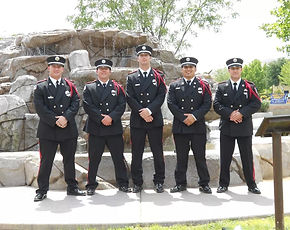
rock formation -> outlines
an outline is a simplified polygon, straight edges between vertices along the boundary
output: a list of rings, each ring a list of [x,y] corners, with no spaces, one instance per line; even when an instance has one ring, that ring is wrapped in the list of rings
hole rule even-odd
[[[180,77],[180,71],[179,62],[170,51],[160,49],[155,39],[143,33],[114,30],[57,30],[40,33],[33,33],[0,40],[0,162],[0,186],[12,186],[27,185],[36,186],[36,179],[39,161],[38,151],[38,141],[36,137],[36,130],[39,120],[33,105],[33,89],[37,81],[46,78],[48,73],[46,59],[50,55],[64,55],[68,60],[65,65],[64,76],[74,81],[81,96],[86,82],[97,79],[94,64],[96,60],[103,57],[110,58],[114,63],[112,71],[112,78],[118,81],[125,87],[127,74],[137,68],[138,64],[136,59],[135,48],[141,44],[147,44],[153,47],[152,67],[159,69],[165,73],[167,86],[171,82]],[[174,185],[174,171],[176,160],[171,132],[172,116],[165,102],[162,107],[165,122],[164,131],[164,149],[168,151],[165,155],[166,167],[166,188]],[[87,136],[82,130],[87,116],[81,106],[76,118],[79,129],[79,134],[76,162],[77,178],[83,188],[86,182],[86,176],[88,163],[87,154]],[[271,169],[271,151],[264,151],[266,146],[258,146],[255,152],[255,161],[257,180],[272,178]],[[104,154],[99,171],[100,188],[112,188],[115,184],[113,165],[109,155]],[[219,161],[219,152],[216,147],[207,152],[207,160],[211,177],[211,185],[217,186],[218,181]],[[50,180],[51,188],[58,189],[65,188],[61,159],[57,155]],[[144,188],[152,188],[152,178],[153,170],[152,155],[147,152],[144,156]],[[240,156],[235,154],[231,169],[231,184],[241,184],[244,180],[241,170]],[[122,119],[124,130],[125,152],[130,152],[129,119],[130,112],[128,107]],[[189,160],[188,181],[190,187],[197,186],[197,175],[193,156],[191,155]],[[206,116],[207,122],[218,118],[217,114],[212,110]],[[126,158],[129,171],[131,154],[127,153]],[[286,151],[290,151],[289,143],[285,143]],[[285,175],[289,176],[290,172],[285,169]],[[212,86],[212,79],[206,76]],[[146,151],[150,151],[147,144]],[[265,149],[269,150],[269,146]]]

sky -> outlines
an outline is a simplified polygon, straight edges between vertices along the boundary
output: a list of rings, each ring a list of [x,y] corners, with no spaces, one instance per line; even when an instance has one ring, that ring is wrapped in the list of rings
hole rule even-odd
[[[230,58],[237,57],[244,59],[244,63],[248,64],[255,59],[259,59],[264,63],[282,57],[286,56],[275,48],[281,46],[281,42],[276,38],[267,38],[264,31],[258,28],[264,23],[273,22],[274,18],[269,12],[277,6],[277,0],[243,0],[240,2],[236,3],[234,8],[240,15],[235,19],[230,19],[221,27],[221,32],[217,33],[210,31],[200,31],[198,37],[189,37],[192,47],[185,52],[183,52],[185,56],[191,56],[196,57],[199,61],[197,68],[197,72],[208,72],[220,68],[224,68],[226,60]],[[51,0],[47,1],[39,0],[28,0],[24,1],[18,0],[6,0],[1,2],[0,25],[0,37],[8,36],[13,34],[39,32],[57,29],[73,29],[73,26],[66,20],[67,16],[74,13],[78,0]]]

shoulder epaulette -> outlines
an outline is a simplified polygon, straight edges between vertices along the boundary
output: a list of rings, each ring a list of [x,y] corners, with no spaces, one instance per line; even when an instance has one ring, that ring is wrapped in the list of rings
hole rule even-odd
[[[156,71],[162,74],[164,74],[164,72],[160,71],[162,70],[156,69],[155,68]]]
[[[249,84],[254,85],[255,85],[253,82],[246,80]],[[245,80],[244,79],[244,81],[245,81]]]
[[[219,84],[223,84],[227,82],[228,81],[223,81],[221,82],[217,83]]]
[[[41,80],[37,81],[37,84],[48,80],[46,79]]]
[[[128,75],[132,74],[138,71],[139,70],[134,70],[136,71],[129,72]]]
[[[91,84],[96,82],[98,80],[95,80],[91,81],[85,83],[87,84]]]

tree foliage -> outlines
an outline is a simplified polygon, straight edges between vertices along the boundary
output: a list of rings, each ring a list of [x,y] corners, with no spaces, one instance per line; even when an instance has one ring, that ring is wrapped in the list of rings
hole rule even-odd
[[[175,49],[175,54],[179,53],[182,49],[190,45],[186,39],[188,34],[197,34],[198,29],[211,28],[218,32],[220,27],[229,16],[234,17],[238,14],[233,11],[233,2],[238,0],[230,1],[232,0],[79,0],[77,7],[76,6],[77,13],[68,17],[68,20],[73,23],[75,29],[90,28],[98,29],[111,28],[117,28],[123,30],[135,30],[145,32],[157,38],[164,47],[169,48],[169,45]]]
[[[258,90],[258,91],[262,91],[267,88],[267,83],[265,71],[266,69],[265,65],[262,65],[261,61],[260,61],[256,59],[253,61],[248,65],[246,65],[243,67],[242,78],[254,82]]]
[[[215,81],[220,82],[228,80],[230,77],[230,75],[228,71],[228,67],[227,69],[226,67],[221,69],[216,70],[213,74]]]
[[[290,86],[290,60],[287,60],[283,66],[282,67],[281,72],[279,78],[281,82],[282,85],[285,85]]]
[[[271,37],[274,35],[279,39],[280,39],[286,44],[279,49],[285,52],[289,55],[290,53],[290,46],[289,42],[290,36],[290,1],[288,0],[277,0],[280,4],[280,6],[271,11],[271,14],[277,17],[277,18],[276,22],[272,23],[263,24],[261,27],[266,33],[267,36]]]
[[[267,86],[269,87],[274,86],[272,85],[278,86],[280,81],[279,82],[279,77],[281,70],[282,67],[287,60],[284,58],[280,58],[278,59],[273,61],[266,64],[266,73],[265,71],[267,82]]]

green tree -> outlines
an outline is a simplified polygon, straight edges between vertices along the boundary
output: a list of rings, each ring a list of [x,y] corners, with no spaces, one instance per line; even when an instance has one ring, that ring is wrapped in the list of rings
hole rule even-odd
[[[287,60],[284,58],[280,58],[276,60],[268,63],[266,65],[266,71],[267,87],[271,87],[273,85],[278,86],[279,84],[279,75],[281,71],[281,69],[284,64]]]
[[[258,90],[258,91],[262,91],[266,89],[267,87],[267,83],[265,75],[266,69],[265,65],[262,65],[261,61],[260,61],[256,59],[253,61],[248,65],[246,65],[243,67],[242,78],[253,82],[256,86]]]
[[[290,86],[290,60],[287,60],[283,66],[282,67],[281,72],[279,78],[281,82],[282,85],[285,85]]]
[[[277,17],[277,18],[276,22],[272,23],[263,24],[261,27],[266,33],[267,37],[271,37],[274,35],[279,39],[281,39],[283,43],[285,43],[286,44],[279,49],[280,50],[286,52],[288,55],[290,52],[290,46],[289,42],[290,36],[290,1],[288,0],[278,0],[279,4],[280,3],[279,7],[278,7],[271,11],[271,14]]]
[[[230,75],[228,71],[228,67],[227,69],[226,67],[221,69],[216,70],[213,74],[214,78],[217,82],[220,82],[228,80],[230,77]]]
[[[189,34],[197,34],[198,29],[211,28],[217,32],[228,16],[234,17],[238,14],[233,11],[233,2],[238,0],[161,0],[79,0],[77,7],[76,6],[77,13],[68,17],[68,20],[73,23],[75,29],[90,28],[98,29],[109,28],[117,28],[123,30],[135,30],[145,32],[159,39],[160,44],[167,48],[170,44],[175,50],[175,54],[179,53],[183,48],[190,46],[185,37]],[[228,9],[228,14],[225,13]]]

